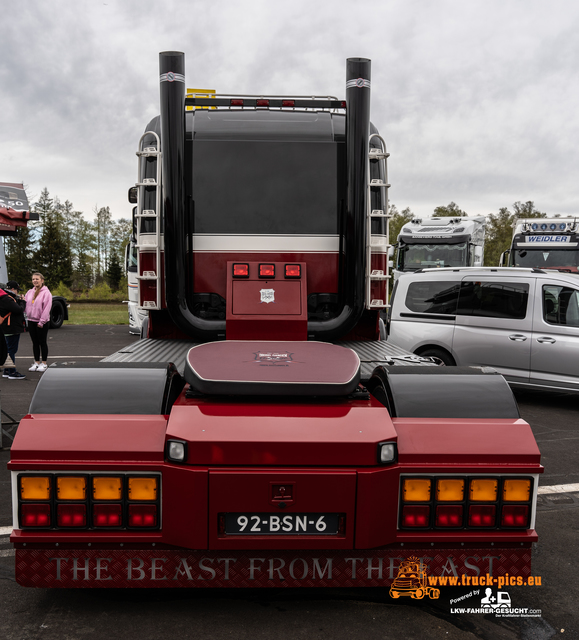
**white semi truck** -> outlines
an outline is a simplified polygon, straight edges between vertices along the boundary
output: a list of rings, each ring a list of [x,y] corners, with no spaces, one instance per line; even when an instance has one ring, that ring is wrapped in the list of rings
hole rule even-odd
[[[397,238],[394,280],[403,272],[416,271],[424,268],[447,267],[482,266],[486,221],[484,216],[476,217],[446,217],[416,218],[405,224]]]
[[[514,230],[511,247],[501,255],[500,266],[527,267],[577,272],[579,267],[579,217],[568,217],[566,218],[540,218],[520,219],[516,220],[513,226]]]

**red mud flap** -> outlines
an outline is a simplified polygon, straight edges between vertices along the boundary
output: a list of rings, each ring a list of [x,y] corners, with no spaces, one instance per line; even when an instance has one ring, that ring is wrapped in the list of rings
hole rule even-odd
[[[138,550],[16,549],[16,580],[22,586],[50,588],[125,587],[167,588],[180,587],[224,587],[228,588],[273,587],[388,587],[398,574],[398,567],[402,561],[412,556],[420,558],[427,567],[428,576],[494,576],[506,575],[528,578],[531,567],[531,547],[457,550],[453,549],[390,549],[382,550],[278,552],[274,551],[236,552],[191,552],[187,550]]]

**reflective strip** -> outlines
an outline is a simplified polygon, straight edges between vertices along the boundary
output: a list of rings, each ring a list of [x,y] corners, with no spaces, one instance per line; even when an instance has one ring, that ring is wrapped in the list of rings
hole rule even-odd
[[[347,81],[346,86],[347,89],[356,87],[359,88],[370,88],[372,83],[368,80],[361,78],[357,78],[359,79],[354,79]]]
[[[340,244],[340,239],[339,235],[317,236],[282,235],[278,236],[256,235],[223,235],[193,234],[193,250],[197,252],[277,252],[303,253],[324,252],[338,253]]]
[[[185,76],[182,74],[180,74],[172,72],[168,72],[160,75],[160,82],[166,82],[164,81],[171,82],[176,81],[185,83]]]

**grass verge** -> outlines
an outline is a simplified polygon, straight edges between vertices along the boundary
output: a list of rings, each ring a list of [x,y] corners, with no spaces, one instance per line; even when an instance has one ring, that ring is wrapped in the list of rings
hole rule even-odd
[[[78,325],[93,324],[122,325],[129,325],[128,316],[128,309],[126,304],[96,303],[82,303],[76,304],[72,301],[68,310],[69,318],[64,324]]]

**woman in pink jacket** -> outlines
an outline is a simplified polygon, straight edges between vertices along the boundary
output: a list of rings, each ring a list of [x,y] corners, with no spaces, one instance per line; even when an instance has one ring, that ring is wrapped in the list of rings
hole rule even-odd
[[[28,320],[28,330],[32,340],[35,363],[28,370],[42,372],[47,369],[47,358],[48,354],[47,333],[49,328],[52,303],[52,296],[50,291],[44,284],[44,278],[41,273],[35,272],[32,277],[33,288],[28,291],[25,296],[26,304],[26,313]]]

